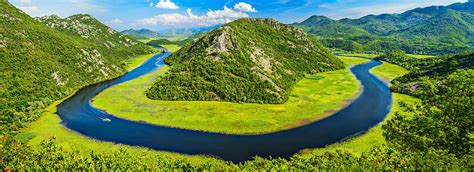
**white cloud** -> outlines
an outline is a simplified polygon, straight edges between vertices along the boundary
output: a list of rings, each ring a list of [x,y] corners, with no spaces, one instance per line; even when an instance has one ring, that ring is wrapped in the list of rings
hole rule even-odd
[[[112,24],[122,24],[123,22],[123,21],[117,18],[113,19],[109,21],[107,21],[107,23]]]
[[[241,18],[249,17],[248,14],[241,11],[234,10],[224,6],[223,10],[210,10],[205,14],[201,15],[197,15],[193,14],[191,9],[188,8],[186,14],[173,13],[169,14],[162,14],[148,18],[138,20],[135,24],[141,26],[176,26],[197,27],[209,26],[228,23],[234,20]]]
[[[243,12],[257,12],[251,5],[243,2],[240,2],[236,4],[235,3],[234,8],[235,10]]]
[[[152,7],[153,7],[154,3],[152,2],[150,2],[149,6]]]
[[[155,7],[157,8],[166,9],[179,9],[179,5],[178,7],[175,3],[171,2],[171,0],[159,0],[159,1],[156,5]]]

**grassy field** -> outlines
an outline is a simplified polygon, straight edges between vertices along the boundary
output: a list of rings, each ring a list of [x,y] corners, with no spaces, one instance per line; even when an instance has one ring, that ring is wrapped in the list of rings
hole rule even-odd
[[[407,70],[397,65],[391,64],[392,63],[383,62],[383,64],[374,68],[369,71],[374,74],[380,78],[388,83],[395,78],[402,76],[408,72]]]
[[[204,102],[196,101],[192,102],[172,101],[159,101],[148,99],[144,93],[150,83],[168,69],[164,68],[155,73],[147,75],[143,77],[114,87],[106,90],[94,98],[93,105],[119,117],[136,121],[145,121],[149,123],[173,127],[221,133],[244,134],[252,134],[272,132],[291,128],[309,123],[324,118],[341,109],[351,101],[356,96],[360,89],[359,83],[353,75],[347,69],[325,73],[317,74],[320,79],[312,79],[306,78],[301,80],[295,87],[290,98],[286,103],[277,105],[271,104],[244,104],[225,102],[213,102],[208,101]],[[349,58],[340,57],[348,64],[356,64],[369,61],[365,59]]]
[[[378,54],[363,54],[359,53],[359,54],[357,53],[353,53],[355,54],[341,54],[341,56],[350,57],[363,57],[374,58],[378,56]]]
[[[132,70],[138,67],[144,62],[148,59],[155,55],[156,54],[150,54],[146,55],[142,55],[138,56],[135,58],[129,59],[126,63],[128,67],[128,71]]]
[[[161,46],[167,49],[169,50],[167,51],[174,52],[178,51],[181,47],[177,45],[173,44],[169,44],[165,45],[159,45]]]
[[[148,43],[150,41],[155,40],[155,38],[150,38],[146,39],[139,39],[137,40],[143,43]]]
[[[175,153],[151,150],[146,148],[130,146],[108,142],[100,141],[89,138],[66,128],[60,124],[61,120],[56,113],[56,106],[64,100],[59,100],[48,106],[42,117],[23,130],[16,138],[19,138],[23,141],[27,141],[29,145],[34,146],[39,145],[41,141],[50,139],[50,138],[54,137],[57,144],[61,146],[67,150],[80,151],[81,154],[85,155],[90,154],[91,151],[98,152],[106,152],[110,153],[121,150],[125,150],[130,153],[138,156],[143,157],[144,163],[151,163],[158,158],[171,159],[169,160],[176,159],[183,160],[195,164],[201,164],[209,162],[216,163],[226,163],[218,159],[205,156],[192,156]],[[143,55],[128,61],[129,69],[133,69],[150,57],[152,55]]]
[[[393,93],[393,105],[391,111],[385,120],[365,133],[359,136],[357,136],[346,141],[330,145],[326,147],[319,149],[309,149],[301,151],[302,154],[316,154],[320,155],[327,151],[346,150],[355,154],[359,155],[363,152],[369,151],[370,148],[376,145],[380,145],[385,143],[385,140],[382,134],[382,127],[389,119],[393,118],[395,113],[398,112],[401,114],[409,116],[413,114],[404,111],[400,106],[400,101],[409,104],[413,104],[420,101],[419,99],[403,94]],[[406,74],[408,71],[401,67],[388,63],[384,62],[383,64],[377,67],[372,69],[370,72],[385,80],[386,81],[390,81],[399,76]]]
[[[429,58],[434,57],[436,56],[426,55],[419,55],[411,54],[407,54],[407,55],[417,58],[421,58],[419,59],[424,58]]]

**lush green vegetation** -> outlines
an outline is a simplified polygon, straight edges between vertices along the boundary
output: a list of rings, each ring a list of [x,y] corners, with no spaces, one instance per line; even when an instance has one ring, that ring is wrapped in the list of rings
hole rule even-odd
[[[336,58],[312,37],[305,34],[302,30],[282,24],[270,19],[240,19],[210,32],[193,44],[182,48],[173,55],[167,58],[166,62],[171,65],[170,71],[163,77],[158,78],[157,80],[146,93],[149,98],[163,100],[206,100],[255,103],[282,103],[287,101],[294,84],[307,74],[314,74],[320,72],[330,71],[343,68],[343,62]]]
[[[167,49],[167,50],[171,52],[175,52],[181,49],[182,48],[178,45],[174,44],[164,44],[160,46],[162,46],[162,47]]]
[[[156,46],[169,45],[173,45],[175,44],[182,47],[182,46],[186,46],[191,44],[198,40],[202,37],[207,33],[207,31],[203,31],[195,34],[187,38],[182,40],[177,40],[163,39],[153,40],[146,43],[149,45]]]
[[[158,40],[154,40],[147,42],[148,45],[159,46],[166,44],[170,45],[171,44],[178,44],[177,42],[179,41],[171,41],[167,39],[156,39]]]
[[[385,120],[376,126],[372,128],[366,132],[360,135],[339,143],[336,143],[320,149],[308,149],[303,151],[304,154],[316,154],[321,155],[328,151],[335,152],[339,150],[342,150],[350,152],[356,155],[360,155],[365,152],[368,152],[372,147],[377,146],[381,146],[386,143],[383,133],[382,126],[386,124],[388,120],[393,118],[396,113],[402,114],[406,116],[413,116],[413,113],[406,110],[401,105],[413,105],[419,102],[419,100],[415,98],[403,94],[393,93],[393,105],[390,112]],[[384,62],[383,64],[372,69],[369,71],[384,80],[388,82],[409,72],[400,66]],[[364,57],[364,54],[347,54],[344,56],[349,56]],[[365,57],[374,57],[369,54]]]
[[[470,52],[458,55],[429,58],[416,58],[405,55],[403,52],[395,51],[384,54],[377,58],[392,63],[397,64],[411,70],[410,73],[402,77],[395,79],[392,83],[393,85],[392,90],[417,97],[426,96],[427,89],[430,89],[434,86],[430,85],[437,80],[440,81],[444,80],[447,76],[459,70],[472,69],[474,65],[474,53]]]
[[[48,130],[39,129],[46,138],[59,131],[68,133],[66,134],[58,134],[56,140],[43,142],[38,146],[28,147],[18,141],[10,140],[3,145],[2,154],[0,161],[0,168],[19,169],[97,169],[116,169],[157,169],[214,170],[261,170],[265,169],[282,170],[295,169],[304,170],[333,169],[347,170],[352,169],[364,170],[371,169],[383,170],[422,169],[428,170],[439,169],[469,169],[468,162],[472,159],[470,155],[462,154],[458,155],[450,153],[431,144],[421,144],[415,149],[410,147],[406,149],[404,144],[410,143],[411,139],[398,139],[395,144],[390,141],[385,142],[386,145],[380,145],[379,139],[362,141],[361,144],[365,144],[372,148],[349,147],[348,151],[332,149],[328,152],[312,151],[294,155],[290,160],[280,159],[267,159],[259,158],[240,164],[234,164],[217,160],[211,158],[183,156],[175,154],[168,154],[160,152],[149,151],[145,149],[116,145],[110,143],[93,141],[84,137],[66,130],[53,120],[47,118],[43,121],[54,121],[41,125],[46,126],[54,125],[59,128]],[[406,103],[397,103],[397,109],[403,110],[403,114],[398,114],[388,122],[396,121],[401,116],[406,120],[414,119],[419,114],[406,111],[414,108]],[[18,140],[37,136],[30,141],[36,144],[40,143],[39,134],[26,134],[18,137]],[[406,133],[413,133],[410,129],[404,128],[405,133],[398,133],[391,136],[406,136]],[[388,124],[383,130],[386,136],[391,133],[399,130],[389,130]],[[371,131],[367,134],[380,138],[379,131],[375,132]],[[405,100],[408,96],[395,95],[395,99]],[[58,118],[52,111],[50,117]],[[81,147],[87,151],[77,151]],[[384,69],[394,68],[396,67],[384,67]],[[59,137],[65,137],[60,142]],[[448,88],[453,85],[447,84]],[[464,84],[461,88],[466,88]],[[430,131],[425,129],[420,131]],[[95,150],[91,154],[90,150]]]
[[[301,154],[311,156],[312,154],[321,155],[325,154],[327,152],[335,152],[343,150],[351,153],[357,156],[359,156],[367,152],[371,149],[376,146],[382,146],[387,144],[383,132],[382,126],[386,124],[389,120],[394,118],[396,113],[408,117],[412,117],[414,114],[408,110],[403,107],[408,106],[413,106],[420,102],[419,99],[406,95],[397,93],[393,93],[393,105],[390,112],[385,120],[374,127],[370,129],[366,132],[342,142],[329,145],[323,148],[315,149],[304,149]]]
[[[168,70],[168,66],[154,73],[149,74],[139,79],[135,80],[116,86],[104,91],[94,98],[93,105],[98,108],[123,118],[138,121],[144,121],[165,126],[224,133],[245,134],[267,133],[290,128],[306,124],[326,117],[334,112],[339,110],[349,103],[351,99],[355,97],[360,90],[359,82],[347,69],[310,75],[307,76],[298,82],[295,86],[288,101],[282,104],[243,104],[226,102],[208,101],[160,101],[148,99],[145,94],[146,86],[154,81],[156,76],[161,77]],[[366,62],[369,60],[365,59],[340,57],[345,61],[348,66]]]
[[[78,157],[88,157],[92,152],[99,156],[109,157],[119,153],[133,157],[132,159],[139,159],[139,164],[147,164],[151,167],[159,164],[155,164],[157,159],[175,163],[180,161],[193,165],[200,165],[208,163],[217,164],[225,164],[225,162],[214,158],[203,156],[195,156],[183,155],[174,153],[150,150],[146,148],[137,147],[118,144],[95,140],[87,137],[63,127],[60,122],[62,121],[56,113],[57,108],[55,107],[64,100],[60,100],[53,103],[45,109],[41,117],[27,127],[21,130],[21,133],[12,138],[8,138],[10,141],[19,142],[14,144],[27,143],[28,149],[38,150],[40,145],[43,141],[47,141],[54,137],[54,146],[58,146],[62,148],[62,155],[66,152],[73,152]],[[135,68],[133,64],[143,63],[147,59],[139,58],[134,58],[134,60],[130,60],[129,70]],[[0,161],[0,165],[6,161]],[[13,163],[19,165],[19,162]],[[71,162],[63,162],[66,163],[73,163]],[[10,143],[4,143],[8,145]]]
[[[305,151],[288,159],[256,158],[241,164],[226,162],[211,157],[182,155],[93,140],[62,127],[59,118],[55,113],[58,100],[86,85],[119,76],[128,68],[132,68],[139,63],[130,60],[133,55],[152,53],[146,46],[119,34],[104,26],[88,15],[76,15],[69,18],[72,23],[54,16],[34,20],[9,4],[4,0],[0,0],[0,63],[2,71],[0,75],[0,123],[0,169],[10,170],[151,170],[162,169],[234,171],[279,170],[370,170],[471,170],[473,155],[473,107],[472,103],[474,86],[473,53],[469,53],[433,58],[428,57],[419,59],[409,57],[400,52],[388,52],[378,58],[406,67],[410,72],[398,78],[404,70],[387,63],[371,71],[388,81],[396,77],[391,83],[393,91],[405,93],[420,98],[421,102],[405,95],[395,94],[395,105],[393,111],[387,120],[364,135],[343,143],[328,147],[325,151]],[[471,30],[462,28],[472,22],[458,22],[468,19],[474,8],[471,3],[455,4],[448,7],[417,9],[407,17],[429,18],[428,24],[411,26],[402,32],[390,30],[390,23],[384,23],[384,27],[370,27],[366,24],[363,30],[336,25],[333,29],[337,31],[351,30],[354,34],[390,33],[386,38],[413,36],[413,42],[423,48],[425,40],[432,40],[433,44],[440,47],[439,51],[417,47],[416,51],[423,50],[443,53],[461,51],[464,46],[452,42],[472,39]],[[343,70],[314,74],[309,71],[300,73],[300,80],[293,89],[298,91],[298,84],[307,80],[321,82],[330,79],[329,75],[337,74]],[[180,56],[175,56],[168,63],[186,62],[185,53],[195,53],[192,48],[187,47]],[[290,41],[287,45],[271,45],[284,51],[292,52],[291,47],[304,52],[304,48],[293,47]],[[269,32],[264,32],[259,39],[264,40],[280,40]],[[224,58],[229,57],[225,52],[211,53],[212,57]],[[439,9],[449,17],[436,15],[437,19],[425,12],[436,13]],[[316,44],[314,45],[320,51],[312,52],[324,56],[328,52]],[[270,21],[271,26],[284,30],[290,29]],[[441,25],[442,29],[432,29],[435,24],[449,23],[453,26]],[[447,36],[444,34],[453,31],[460,35]],[[256,64],[256,70],[260,72],[265,69]],[[390,18],[390,15],[381,15],[374,18]],[[141,56],[136,60],[144,60],[148,56]],[[332,67],[340,65],[336,59]],[[389,50],[396,46],[384,45]],[[205,36],[196,42],[209,39]],[[294,99],[292,92],[289,96],[289,100]],[[245,30],[255,27],[246,25]],[[191,60],[187,62],[191,64],[198,63]],[[227,46],[236,44],[215,44]],[[452,46],[447,52],[445,46]],[[402,40],[396,43],[409,43]],[[264,46],[261,50],[268,53]],[[163,77],[172,76],[172,72]],[[290,36],[282,40],[294,38]],[[344,60],[355,62],[359,60]],[[308,38],[311,43],[314,39]],[[236,29],[240,33],[246,33]],[[284,48],[290,46],[289,50]]]
[[[4,137],[6,133],[16,131],[39,117],[47,105],[72,93],[76,90],[90,84],[120,76],[126,71],[124,61],[139,54],[151,53],[155,51],[141,43],[140,43],[118,33],[112,29],[100,23],[89,15],[75,15],[65,19],[52,16],[35,20],[11,5],[7,2],[2,0],[0,4],[0,67],[2,71],[0,75],[0,128],[0,137]]]
[[[474,8],[474,2],[468,2],[464,3],[459,3],[447,6],[429,7],[410,10],[400,14],[369,15],[358,19],[349,19],[333,20],[323,16],[313,16],[302,22],[293,24],[295,26],[303,28],[306,31],[319,37],[322,43],[328,47],[340,50],[352,52],[382,52],[394,50],[402,50],[409,53],[418,54],[447,54],[463,52],[464,51],[474,49],[474,13],[471,8]]]
[[[133,29],[127,29],[129,30],[125,30],[121,32],[119,32],[125,35],[129,36],[132,38],[139,40],[150,40],[157,39],[161,36],[159,33],[146,29],[141,29],[137,30]]]

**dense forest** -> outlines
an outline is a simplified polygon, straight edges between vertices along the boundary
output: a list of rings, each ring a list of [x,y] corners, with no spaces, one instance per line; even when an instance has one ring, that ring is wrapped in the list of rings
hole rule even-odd
[[[167,75],[158,79],[147,92],[147,96],[152,99],[171,100],[206,100],[240,102],[261,103],[282,103],[287,100],[294,84],[307,73],[315,73],[344,68],[343,63],[322,46],[312,37],[307,35],[301,30],[278,22],[271,19],[240,19],[223,26],[208,33],[194,43],[184,47],[173,55],[167,58],[166,62],[172,66]]]
[[[117,77],[126,72],[125,60],[137,55],[151,53],[155,50],[141,43],[127,37],[104,25],[88,15],[76,15],[63,19],[56,16],[51,16],[34,19],[11,5],[7,1],[1,0],[0,5],[0,67],[2,71],[0,75],[0,136],[16,131],[42,114],[43,108],[56,100],[61,99],[84,86]]]
[[[349,19],[333,20],[324,16],[313,16],[300,23],[295,23],[292,25],[303,28],[306,31],[317,36],[325,46],[339,50],[353,52],[381,52],[395,50],[402,50],[408,53],[417,54],[449,54],[462,52],[474,49],[474,1],[463,3],[458,3],[447,6],[435,6],[410,10],[400,14],[369,15],[358,19]]]

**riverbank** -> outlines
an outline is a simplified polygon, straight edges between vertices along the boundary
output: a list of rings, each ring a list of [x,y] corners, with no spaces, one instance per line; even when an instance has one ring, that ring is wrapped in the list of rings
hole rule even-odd
[[[354,137],[342,142],[329,145],[323,148],[315,149],[310,149],[302,150],[300,154],[309,155],[315,154],[317,155],[321,155],[328,151],[333,152],[340,150],[344,150],[359,155],[370,150],[374,146],[381,145],[386,143],[384,136],[383,137],[382,125],[386,124],[388,120],[392,119],[397,112],[401,114],[401,115],[412,116],[413,114],[404,110],[404,109],[400,107],[400,103],[404,103],[408,105],[412,105],[420,101],[419,99],[406,95],[397,93],[393,93],[393,105],[390,112],[384,120],[384,121],[380,123],[366,132],[358,136]],[[407,70],[399,66],[385,62],[383,64],[374,68],[370,70],[370,72],[384,80],[384,81],[389,82],[394,79],[407,73]]]
[[[157,151],[145,148],[101,141],[90,138],[68,129],[61,125],[61,120],[56,113],[58,104],[67,99],[67,98],[57,101],[53,103],[45,109],[45,113],[36,121],[26,128],[21,131],[17,138],[21,138],[21,142],[27,142],[30,146],[35,147],[39,145],[42,141],[54,138],[57,145],[62,147],[66,150],[73,151],[77,151],[84,156],[88,155],[92,152],[110,153],[111,155],[115,152],[121,151],[125,151],[136,157],[141,157],[144,162],[142,163],[148,163],[153,164],[156,159],[166,159],[172,161],[185,161],[196,165],[209,163],[216,164],[224,164],[225,162],[221,160],[207,156],[196,155],[194,156],[162,151]],[[135,68],[151,57],[153,55],[141,55],[134,58],[127,62],[128,68],[130,70]]]
[[[125,119],[150,123],[165,126],[210,132],[236,134],[257,134],[273,132],[292,128],[310,123],[324,118],[343,108],[351,102],[358,94],[361,88],[358,80],[347,69],[317,74],[303,79],[296,85],[289,100],[283,104],[244,104],[225,102],[203,102],[161,101],[151,100],[146,97],[144,93],[150,83],[165,72],[169,68],[165,67],[151,74],[146,75],[138,79],[115,86],[104,91],[94,98],[93,105],[98,108]],[[339,57],[345,61],[348,66],[368,62],[369,60],[363,59]]]

